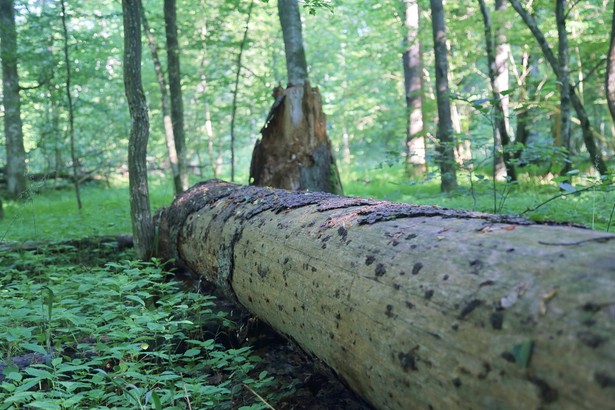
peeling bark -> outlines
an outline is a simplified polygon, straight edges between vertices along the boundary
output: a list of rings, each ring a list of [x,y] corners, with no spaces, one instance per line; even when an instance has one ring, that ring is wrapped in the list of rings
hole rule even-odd
[[[499,409],[540,408],[610,408],[615,398],[615,235],[575,227],[538,224],[522,218],[343,197],[322,193],[289,192],[274,189],[240,186],[214,180],[196,185],[175,199],[172,205],[158,213],[160,257],[171,258],[215,284],[226,294],[335,370],[354,390],[377,408],[404,409],[495,408]]]

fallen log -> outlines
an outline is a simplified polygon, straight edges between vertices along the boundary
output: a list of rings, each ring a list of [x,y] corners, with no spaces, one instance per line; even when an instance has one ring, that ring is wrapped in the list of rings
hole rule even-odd
[[[220,290],[335,370],[351,388],[376,407],[384,409],[535,409],[539,408],[582,409],[613,408],[615,401],[615,235],[576,227],[540,224],[521,218],[312,193],[240,186],[214,180],[194,185],[157,214],[159,256],[170,259],[217,285]]]

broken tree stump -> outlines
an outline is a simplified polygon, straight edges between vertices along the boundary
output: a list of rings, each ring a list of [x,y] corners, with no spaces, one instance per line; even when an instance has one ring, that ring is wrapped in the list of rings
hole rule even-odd
[[[615,235],[576,227],[539,224],[521,218],[313,193],[241,186],[214,180],[196,185],[176,198],[172,205],[158,213],[160,257],[170,258],[217,285],[220,290],[335,370],[351,388],[379,409],[549,409],[612,409],[615,402]]]

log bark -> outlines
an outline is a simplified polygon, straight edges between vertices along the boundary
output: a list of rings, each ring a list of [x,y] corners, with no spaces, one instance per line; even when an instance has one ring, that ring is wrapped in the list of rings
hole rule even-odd
[[[615,235],[572,226],[539,224],[514,216],[503,216],[344,197],[322,193],[290,192],[274,189],[240,186],[214,180],[195,185],[157,214],[160,257],[177,259],[178,263],[216,284],[220,290],[335,370],[349,386],[377,408],[388,409],[537,409],[582,409],[611,408],[615,400]]]

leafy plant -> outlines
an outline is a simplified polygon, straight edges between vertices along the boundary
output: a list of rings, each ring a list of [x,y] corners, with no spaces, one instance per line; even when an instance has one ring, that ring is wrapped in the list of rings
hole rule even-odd
[[[224,313],[214,311],[213,297],[181,290],[176,282],[169,280],[158,261],[147,263],[126,260],[108,263],[101,267],[74,266],[63,257],[53,258],[46,252],[29,252],[15,253],[1,259],[1,266],[11,273],[0,277],[0,327],[7,330],[0,340],[0,352],[4,359],[0,381],[0,409],[19,408],[63,409],[82,408],[152,409],[217,408],[266,408],[266,398],[276,397],[276,380],[259,367],[259,360],[247,346],[234,348],[221,344],[211,332],[204,332],[215,322],[221,332],[233,332],[232,323]],[[44,269],[39,268],[38,263],[45,263]]]

